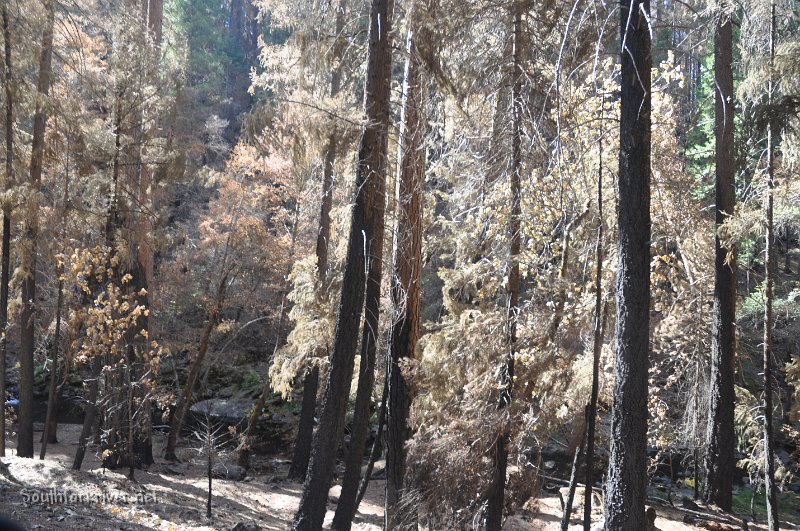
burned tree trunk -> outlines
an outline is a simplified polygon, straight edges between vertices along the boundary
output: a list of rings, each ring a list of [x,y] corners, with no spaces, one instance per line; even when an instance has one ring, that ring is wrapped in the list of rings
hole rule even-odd
[[[405,92],[398,199],[399,208],[394,249],[394,272],[392,287],[392,300],[397,313],[391,327],[391,339],[387,364],[386,396],[387,430],[385,529],[396,529],[401,522],[413,521],[412,508],[401,502],[405,486],[406,461],[405,456],[405,443],[412,436],[409,421],[412,393],[402,369],[403,361],[414,358],[419,337],[422,257],[422,216],[426,153],[424,147],[427,86],[424,69],[415,41],[422,37],[417,21],[408,33]],[[414,19],[418,21],[420,5],[414,7]]]
[[[331,119],[331,130],[325,150],[323,166],[323,178],[321,199],[319,229],[316,244],[316,251],[319,289],[325,289],[328,270],[328,254],[330,239],[334,167],[338,152],[339,139],[335,120]],[[292,463],[289,474],[290,478],[301,479],[305,476],[310,456],[314,425],[314,418],[319,382],[319,370],[317,366],[308,367],[303,379],[303,398]],[[341,60],[345,44],[343,33],[344,29],[347,0],[340,0],[336,14],[336,40],[334,44],[332,58],[335,65],[331,73],[330,95],[335,98],[341,90]]]
[[[47,446],[50,442],[54,444],[58,442],[56,432],[58,408],[57,391],[60,388],[59,383],[59,372],[58,367],[59,345],[61,325],[61,317],[64,295],[64,281],[60,278],[62,274],[62,269],[60,265],[57,269],[57,273],[59,277],[55,327],[52,352],[53,352],[51,378],[49,388],[48,401],[40,454],[40,460],[44,460],[46,453]],[[64,376],[66,379],[66,363],[64,369]]]
[[[509,228],[510,245],[509,254],[507,348],[499,384],[500,392],[498,407],[501,411],[507,408],[512,398],[514,375],[514,362],[517,339],[516,326],[519,303],[520,277],[519,258],[521,247],[520,229],[521,219],[521,124],[522,104],[521,100],[522,78],[522,54],[521,49],[522,15],[518,10],[514,15],[513,28],[514,45],[513,56],[512,112],[513,116],[513,124],[511,144],[512,154],[510,173],[511,201],[511,210]],[[496,436],[493,459],[493,475],[489,489],[486,514],[486,531],[498,531],[502,528],[509,438],[509,426],[503,417],[500,431]]]
[[[369,47],[365,102],[367,122],[360,141],[356,173],[355,194],[334,342],[322,411],[313,443],[311,456],[299,508],[294,518],[293,529],[300,531],[316,531],[322,528],[330,485],[332,481],[336,454],[344,428],[344,417],[354,365],[355,350],[365,293],[367,256],[374,256],[375,230],[382,223],[385,199],[382,193],[384,187],[388,133],[391,62],[391,44],[390,40],[393,0],[373,0],[370,15]]]
[[[91,435],[97,419],[97,402],[99,391],[99,380],[102,368],[102,361],[99,357],[92,361],[92,366],[87,399],[87,405],[84,420],[79,438],[78,445],[72,467],[75,470],[80,470],[88,444],[89,438]]]
[[[597,193],[598,213],[597,235],[595,245],[595,303],[593,341],[592,383],[590,399],[586,409],[587,434],[585,472],[585,491],[583,525],[584,531],[589,531],[591,526],[592,499],[591,490],[594,484],[595,430],[596,432],[597,407],[599,392],[599,376],[603,337],[605,326],[606,309],[602,307],[603,303],[602,284],[602,273],[604,256],[603,247],[603,212],[603,143],[602,114],[601,110],[601,126],[598,141],[598,155],[599,159],[598,168]]]
[[[319,384],[319,368],[316,364],[308,368],[303,380],[303,394],[298,429],[298,434],[295,444],[293,457],[288,476],[290,479],[300,480],[304,479],[311,451],[314,422],[314,415]]]
[[[724,510],[730,511],[732,504],[732,489],[735,461],[734,405],[735,401],[734,381],[736,281],[736,258],[735,249],[722,247],[718,234],[715,238],[715,279],[712,338],[710,404],[706,437],[705,480],[703,484],[703,498],[706,503],[714,503]],[[735,202],[734,167],[734,118],[733,53],[732,22],[728,14],[720,13],[716,28],[714,61],[715,79],[716,192],[715,221],[717,231],[727,217],[733,214]]]
[[[621,76],[620,81],[620,142],[618,188],[618,258],[616,300],[616,358],[611,431],[611,449],[605,500],[605,529],[639,531],[647,528],[645,513],[646,481],[647,408],[649,360],[650,240],[651,64],[649,21],[649,0],[620,1]]]

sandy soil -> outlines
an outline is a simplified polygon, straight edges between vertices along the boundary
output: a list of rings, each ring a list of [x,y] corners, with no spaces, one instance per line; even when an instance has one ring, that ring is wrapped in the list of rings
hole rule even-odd
[[[64,425],[59,428],[59,444],[49,445],[47,458],[43,461],[7,456],[3,460],[17,484],[0,474],[0,513],[23,524],[28,529],[91,530],[221,530],[230,529],[239,523],[254,523],[264,530],[286,530],[299,502],[301,485],[285,479],[289,462],[281,458],[261,457],[253,459],[253,466],[247,478],[240,482],[217,479],[213,481],[213,517],[209,520],[205,515],[207,484],[203,466],[193,448],[179,448],[179,464],[168,463],[157,457],[157,463],[146,470],[136,470],[136,482],[129,481],[124,473],[102,469],[98,456],[89,449],[81,471],[70,470],[79,432],[79,426]],[[550,496],[529,502],[522,513],[509,518],[504,528],[510,531],[559,530],[561,507],[558,498]],[[373,480],[358,513],[353,530],[370,531],[381,529],[384,483],[380,480]],[[658,506],[657,528],[662,531],[705,529],[683,523],[685,514],[676,509]],[[331,489],[327,525],[331,521],[339,486]],[[163,436],[157,435],[156,450],[164,444]],[[14,443],[9,440],[7,454],[13,454]],[[597,521],[602,517],[598,510],[594,515]],[[579,506],[574,514],[583,514]]]

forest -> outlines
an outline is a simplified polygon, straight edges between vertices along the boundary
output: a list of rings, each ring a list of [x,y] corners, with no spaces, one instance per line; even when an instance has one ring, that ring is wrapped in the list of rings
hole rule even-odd
[[[628,531],[800,529],[800,20],[799,0],[2,0],[0,328],[0,529],[218,530],[540,530]]]

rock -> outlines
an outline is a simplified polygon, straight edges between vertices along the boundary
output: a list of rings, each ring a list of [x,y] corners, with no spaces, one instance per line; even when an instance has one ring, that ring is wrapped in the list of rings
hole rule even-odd
[[[667,475],[663,474],[657,474],[652,478],[652,483],[658,484],[661,485],[670,485],[672,482],[670,478]]]
[[[245,522],[240,522],[233,527],[230,531],[261,531],[261,527],[253,522],[243,523]]]
[[[246,428],[254,404],[252,400],[234,399],[209,399],[195,403],[190,409],[190,416],[191,422],[187,423],[191,429],[203,429],[207,418],[217,426],[225,428],[233,426],[240,432]],[[278,420],[273,420],[268,411],[264,411],[254,432],[253,446],[251,448],[252,453],[273,454],[285,448],[287,440],[291,439],[292,425],[281,415]]]
[[[253,406],[253,402],[248,400],[224,399],[208,399],[196,403],[191,406],[190,411],[194,417],[198,422],[203,422],[207,417],[214,422],[228,425],[239,426],[246,424],[251,410]]]
[[[696,503],[690,498],[685,496],[681,498],[681,505],[682,507],[687,509],[696,511],[700,510],[700,508],[697,503]]]
[[[237,465],[224,463],[217,463],[212,469],[212,477],[220,479],[224,479],[232,481],[241,481],[245,479],[246,475],[246,470],[242,467]]]
[[[786,450],[782,449],[777,449],[775,452],[775,457],[780,461],[783,466],[790,466],[792,462],[791,458],[789,454]]]
[[[381,466],[375,463],[370,479],[386,479],[386,473],[385,466]]]

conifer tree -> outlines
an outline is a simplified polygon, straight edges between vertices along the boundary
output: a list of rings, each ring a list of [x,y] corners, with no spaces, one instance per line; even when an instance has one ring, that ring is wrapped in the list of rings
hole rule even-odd
[[[48,96],[52,80],[53,30],[55,15],[53,0],[45,0],[46,21],[43,32],[38,75],[36,108],[34,119],[29,186],[30,199],[23,228],[22,265],[24,276],[22,284],[22,298],[20,356],[20,397],[18,455],[22,457],[33,457],[33,393],[36,305],[37,244],[39,223],[39,210],[37,193],[41,182],[44,159],[45,135],[49,113],[45,101]]]
[[[735,462],[734,404],[735,400],[734,386],[735,326],[737,281],[736,248],[724,248],[717,234],[715,240],[715,279],[712,342],[710,403],[706,441],[705,480],[703,484],[703,496],[707,503],[713,502],[726,511],[731,509],[733,477]],[[715,224],[716,231],[734,212],[735,203],[734,162],[734,115],[735,111],[733,87],[733,24],[730,13],[719,12],[714,36],[715,148]]]
[[[0,262],[0,405],[0,457],[5,457],[5,440],[6,418],[5,404],[6,398],[6,367],[8,324],[8,306],[11,228],[10,212],[8,205],[3,205],[3,211],[2,244]],[[4,48],[3,79],[5,90],[5,118],[4,122],[5,138],[5,189],[8,190],[12,186],[14,177],[13,152],[14,146],[14,122],[13,77],[11,47],[11,35],[9,25],[9,16],[6,2],[2,3],[2,21]]]
[[[333,199],[334,169],[340,142],[336,119],[332,117],[329,121],[330,131],[324,151],[322,185],[320,204],[320,217],[315,250],[316,254],[319,289],[325,289],[328,278],[330,241],[331,237],[331,211]],[[303,380],[302,402],[299,422],[292,462],[288,477],[303,479],[307,469],[310,455],[317,396],[320,377],[318,364],[311,364],[306,370]],[[345,44],[344,27],[347,5],[347,0],[340,0],[335,13],[335,38],[332,50],[332,59],[333,67],[330,74],[330,98],[336,98],[339,94],[342,83],[342,58]]]
[[[345,267],[338,310],[335,336],[320,420],[314,437],[311,457],[299,508],[294,518],[293,529],[313,531],[321,529],[326,509],[328,490],[332,481],[336,452],[343,433],[345,412],[350,381],[353,373],[357,333],[361,318],[367,278],[368,261],[382,260],[374,251],[377,244],[376,236],[382,233],[385,198],[383,194],[385,178],[388,132],[391,61],[391,23],[393,15],[393,0],[373,0],[370,12],[369,44],[365,98],[366,124],[359,145],[354,198]]]
[[[514,370],[517,342],[517,323],[519,307],[520,285],[519,255],[521,248],[521,137],[522,103],[521,98],[522,76],[522,14],[520,6],[515,6],[513,14],[513,57],[511,103],[512,108],[511,163],[509,171],[511,194],[511,211],[509,219],[509,239],[510,243],[508,269],[508,314],[506,348],[508,349],[500,371],[498,409],[508,408],[512,398],[514,382]],[[491,531],[498,531],[502,528],[508,454],[509,435],[506,422],[501,422],[501,432],[496,435],[493,457],[493,475],[487,502],[486,528]]]
[[[387,363],[386,420],[386,482],[385,529],[394,529],[414,520],[416,516],[407,514],[416,508],[402,501],[406,484],[405,445],[411,436],[410,409],[413,398],[409,383],[402,367],[405,362],[414,358],[420,331],[420,314],[423,225],[422,211],[424,199],[425,174],[427,151],[425,147],[428,81],[427,73],[418,50],[420,40],[425,45],[430,45],[427,28],[428,2],[414,0],[407,41],[400,158],[399,162],[398,213],[395,234],[392,285],[392,301],[396,312],[392,323]]]
[[[650,0],[635,0],[629,3],[623,0],[620,4],[620,105],[618,202],[618,257],[616,303],[616,360],[611,432],[611,449],[605,499],[605,529],[609,531],[638,531],[646,529],[645,505],[647,468],[646,446],[647,442],[649,345],[650,271],[650,233],[651,63],[649,19]]]

